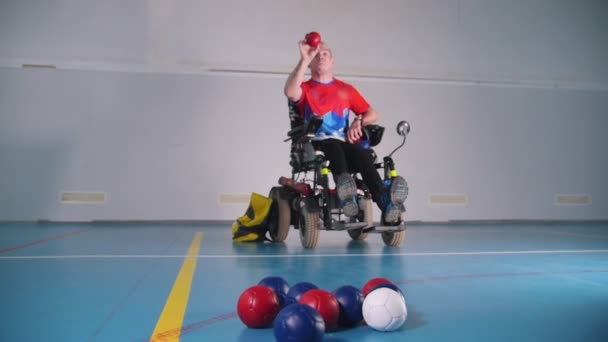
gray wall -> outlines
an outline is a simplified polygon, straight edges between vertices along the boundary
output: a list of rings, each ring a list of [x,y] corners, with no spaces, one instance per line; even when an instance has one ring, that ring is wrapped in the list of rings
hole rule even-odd
[[[381,124],[388,128],[383,143],[376,149],[382,156],[399,143],[393,125],[406,118],[414,127],[404,148],[394,156],[399,170],[412,186],[407,204],[409,220],[438,221],[456,219],[608,219],[608,153],[608,137],[603,132],[608,125],[608,23],[604,20],[608,7],[606,1],[516,0],[323,1],[84,1],[0,0],[0,220],[179,219],[225,220],[241,216],[247,203],[227,204],[219,202],[222,194],[266,193],[281,175],[288,175],[288,144],[282,141],[288,128],[286,103],[281,91],[286,75],[298,60],[297,40],[310,30],[318,30],[335,51],[338,77],[354,84],[381,114]],[[61,191],[103,191],[108,195],[105,204],[62,204],[59,200]],[[467,194],[469,204],[452,206],[429,204],[430,194]],[[554,194],[589,194],[591,205],[562,206],[554,204]],[[24,64],[50,64],[58,69],[20,67]]]

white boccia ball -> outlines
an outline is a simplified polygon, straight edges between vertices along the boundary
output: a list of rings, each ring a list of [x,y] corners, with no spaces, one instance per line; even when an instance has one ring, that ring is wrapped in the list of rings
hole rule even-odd
[[[404,297],[398,292],[388,288],[378,288],[367,295],[364,300],[362,310],[364,320],[368,326],[379,331],[393,331],[399,329],[405,322],[407,318],[407,310]]]

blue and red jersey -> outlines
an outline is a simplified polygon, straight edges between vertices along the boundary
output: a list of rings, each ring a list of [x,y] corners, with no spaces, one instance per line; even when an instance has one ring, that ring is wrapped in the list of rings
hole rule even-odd
[[[348,124],[350,110],[357,115],[361,115],[365,113],[369,110],[370,106],[367,102],[353,86],[335,78],[328,83],[322,83],[311,79],[301,84],[302,94],[301,98],[296,103],[303,118],[306,122],[313,115],[323,119],[323,124],[316,133],[315,140],[320,140],[332,138],[345,141],[346,128]]]

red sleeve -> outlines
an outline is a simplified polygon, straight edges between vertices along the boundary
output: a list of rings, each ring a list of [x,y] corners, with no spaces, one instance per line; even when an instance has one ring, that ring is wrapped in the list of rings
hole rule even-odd
[[[357,115],[361,115],[365,113],[370,109],[370,105],[357,90],[352,86],[350,86],[350,106],[352,111]]]
[[[302,92],[301,96],[299,100],[295,102],[295,104],[298,108],[300,113],[300,115],[303,119],[305,115],[305,107],[307,96],[307,95],[309,88],[309,84],[306,82],[304,82],[300,85]]]

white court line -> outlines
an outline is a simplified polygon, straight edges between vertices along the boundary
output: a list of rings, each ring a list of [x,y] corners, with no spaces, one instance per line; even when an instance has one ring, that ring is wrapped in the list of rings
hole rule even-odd
[[[255,254],[247,255],[199,255],[194,257],[201,259],[228,259],[251,258],[311,258],[334,257],[373,257],[396,256],[462,256],[485,255],[510,255],[533,254],[579,254],[602,253],[608,253],[608,249],[593,249],[589,250],[535,250],[513,251],[490,251],[468,252],[423,252],[401,253],[375,253],[353,254],[296,254],[262,255]],[[36,255],[14,256],[0,256],[0,260],[4,259],[9,260],[22,259],[20,260],[35,259],[149,259],[194,258],[187,255],[156,255],[152,254],[130,255],[109,255],[97,254],[95,255]]]
[[[553,234],[560,235],[583,237],[593,238],[608,239],[608,236],[604,235],[584,234],[577,233],[563,232],[557,231],[548,230],[544,231],[538,231],[540,232]]]

